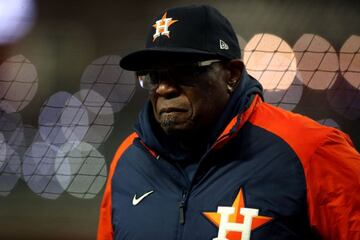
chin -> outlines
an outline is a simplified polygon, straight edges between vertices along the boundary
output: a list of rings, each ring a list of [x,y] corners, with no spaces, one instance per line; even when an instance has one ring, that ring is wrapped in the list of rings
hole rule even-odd
[[[187,124],[182,123],[178,123],[171,121],[162,121],[160,124],[160,125],[164,132],[168,135],[173,135],[184,134],[193,130],[193,128]]]

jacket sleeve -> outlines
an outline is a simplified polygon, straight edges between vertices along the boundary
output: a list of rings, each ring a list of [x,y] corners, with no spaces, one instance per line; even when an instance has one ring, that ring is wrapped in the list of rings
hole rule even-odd
[[[107,181],[100,209],[100,213],[98,227],[97,236],[97,240],[114,240],[114,235],[112,223],[112,180],[117,164],[123,153],[132,143],[137,134],[133,133],[127,137],[120,146],[117,150],[115,154],[111,163]]]
[[[308,169],[305,169],[307,177],[307,194],[310,223],[315,230],[323,239],[344,240],[356,240],[360,239],[360,154],[355,150],[349,137],[340,131],[335,130],[330,133],[326,139],[316,150],[309,162]]]

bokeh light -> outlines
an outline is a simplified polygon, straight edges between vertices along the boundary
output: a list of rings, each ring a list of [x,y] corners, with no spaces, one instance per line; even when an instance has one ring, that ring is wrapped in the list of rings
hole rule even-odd
[[[51,145],[45,142],[34,142],[28,149],[25,153],[23,159],[23,163],[22,167],[23,173],[23,177],[25,181],[31,190],[35,193],[44,198],[51,199],[56,199],[61,195],[64,190],[59,183],[55,175],[56,171],[55,166],[55,157],[61,153],[58,149]]]
[[[348,119],[354,120],[360,118],[360,49],[360,37],[353,35],[348,38],[340,49],[339,58],[341,75],[337,79],[335,82],[327,92],[327,98],[331,108]]]
[[[20,114],[15,112],[9,113],[3,112],[5,111],[0,111],[0,177],[0,196],[6,196],[9,194],[16,184],[21,175],[21,161],[20,161],[22,154],[25,150],[23,146],[24,138],[24,133],[23,128],[22,119]]]
[[[101,95],[106,102],[110,103],[114,112],[120,111],[131,99],[135,91],[135,77],[133,72],[128,71],[121,68],[119,64],[121,57],[114,55],[110,55],[108,56],[104,56],[92,62],[84,71],[82,75],[81,80],[80,89],[89,89],[94,91]]]
[[[89,127],[89,119],[87,110],[77,98],[66,92],[58,92],[53,95],[43,104],[39,117],[39,131],[42,138],[50,144],[59,147],[69,141],[76,142],[82,141]]]
[[[289,45],[279,37],[271,34],[261,33],[253,36],[245,47],[244,52],[244,61],[250,75],[256,78],[264,87],[264,99],[271,104],[281,107],[288,110],[293,110],[300,100],[302,95],[302,90],[303,90],[301,82],[295,80],[297,65],[294,53]]]
[[[40,135],[39,134],[38,129],[28,124],[24,124],[21,128],[19,126],[19,136],[21,136],[16,143],[16,146],[14,143],[13,148],[16,148],[17,152],[22,154],[24,153],[33,142],[34,141],[42,141],[42,139]]]
[[[314,34],[303,34],[298,40],[295,44],[293,48],[298,64],[298,78],[308,87],[312,89],[321,90],[325,90],[331,87],[334,83],[338,74],[339,64],[337,54],[335,50],[326,39]]]
[[[5,162],[6,158],[6,144],[5,139],[2,133],[0,131],[0,168],[2,167]]]
[[[34,65],[27,59],[22,55],[17,55],[10,58],[3,62],[0,67],[0,109],[7,112],[16,112],[20,111],[25,108],[34,97],[36,93],[38,86],[38,76],[37,71]]]
[[[22,37],[29,32],[34,23],[35,17],[35,6],[33,0],[0,0],[0,44],[7,44],[15,41]]]
[[[88,143],[82,142],[70,152],[65,155],[60,154],[56,159],[56,177],[61,185],[67,192],[73,196],[86,199],[95,197],[100,191],[106,182],[107,172],[106,163],[103,155]]]
[[[83,106],[87,109],[88,113],[89,123],[89,127],[84,137],[83,136],[83,141],[91,144],[96,147],[100,146],[109,136],[113,129],[114,121],[114,114],[112,106],[104,97],[95,91],[90,89],[83,89],[73,95],[82,100]]]
[[[2,163],[0,167],[0,196],[6,196],[12,191],[21,175],[21,163],[19,155],[8,145],[4,142],[2,145],[1,157],[4,161]],[[5,152],[3,152],[4,148],[6,148]]]
[[[340,50],[339,58],[340,62],[340,68],[341,72],[344,77],[354,88],[359,89],[360,83],[360,36],[355,35],[351,35],[346,41],[343,45]]]
[[[8,145],[16,151],[19,152],[23,141],[24,141],[24,135],[22,118],[20,114],[15,112],[10,113],[6,113],[6,112],[0,110],[0,130],[4,137],[7,144]]]

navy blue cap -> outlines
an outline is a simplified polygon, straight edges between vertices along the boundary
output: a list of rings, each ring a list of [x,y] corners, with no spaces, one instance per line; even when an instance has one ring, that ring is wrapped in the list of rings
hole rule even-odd
[[[173,8],[167,10],[153,20],[149,27],[148,32],[145,49],[133,52],[122,58],[120,62],[121,67],[128,70],[137,71],[151,68],[157,64],[162,63],[182,63],[206,60],[214,59],[227,60],[236,59],[241,57],[240,49],[236,35],[229,21],[216,9],[207,5],[190,5],[186,6]]]

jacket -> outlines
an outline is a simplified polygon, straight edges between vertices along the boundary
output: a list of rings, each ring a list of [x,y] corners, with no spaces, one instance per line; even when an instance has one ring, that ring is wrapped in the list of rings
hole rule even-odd
[[[270,105],[263,101],[261,85],[244,71],[240,83],[215,127],[206,149],[195,159],[176,145],[176,141],[165,135],[159,130],[152,115],[151,104],[147,103],[140,115],[134,131],[119,147],[112,161],[100,211],[98,234],[98,240],[151,239],[167,240],[178,239],[192,240],[229,239],[234,240],[259,239],[330,239],[343,240],[360,239],[360,156],[347,135],[336,129],[324,126],[304,116],[292,113]]]

